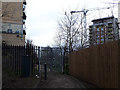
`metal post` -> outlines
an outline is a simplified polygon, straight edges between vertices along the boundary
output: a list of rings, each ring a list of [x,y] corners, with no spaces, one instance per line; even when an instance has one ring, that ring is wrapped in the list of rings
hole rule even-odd
[[[45,62],[44,67],[44,79],[47,80],[47,67]]]
[[[85,9],[84,14],[84,32],[85,38],[86,40],[86,35],[87,33],[86,28],[87,24],[86,17],[87,11]]]
[[[62,63],[62,74],[64,71],[64,57],[63,54],[64,56],[64,51],[63,50],[65,49],[60,49],[63,51],[61,51]]]
[[[39,66],[38,65],[39,75],[40,73],[40,47],[38,47],[38,54]]]

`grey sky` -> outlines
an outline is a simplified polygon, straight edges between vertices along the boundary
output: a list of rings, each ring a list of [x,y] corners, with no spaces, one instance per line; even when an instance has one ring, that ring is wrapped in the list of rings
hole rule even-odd
[[[27,18],[26,23],[27,31],[26,29],[27,35],[27,39],[32,39],[35,45],[43,46],[52,45],[55,34],[57,30],[57,22],[64,13],[65,11],[76,10],[80,10],[84,8],[90,9],[89,8],[103,7],[110,6],[107,4],[105,4],[102,2],[109,1],[107,2],[112,1],[114,0],[25,0],[27,1],[26,10]],[[97,15],[98,12],[96,11],[97,12],[92,12],[92,13],[90,18],[94,17],[95,13]],[[119,1],[115,1],[113,2],[117,2]],[[108,13],[109,12],[105,13],[108,14]],[[101,13],[103,13],[102,11]],[[93,13],[93,17],[92,15]]]

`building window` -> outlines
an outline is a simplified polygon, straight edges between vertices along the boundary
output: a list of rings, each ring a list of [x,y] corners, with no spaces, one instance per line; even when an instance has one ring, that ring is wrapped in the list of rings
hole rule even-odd
[[[17,34],[19,34],[19,31],[14,32]]]
[[[97,31],[99,31],[99,28],[97,28]]]
[[[102,26],[101,31],[104,31],[104,28]]]
[[[104,41],[101,41],[101,44],[104,44]]]
[[[99,38],[98,40],[97,38],[97,42],[100,42]]]
[[[25,6],[27,4],[25,0],[23,3]]]
[[[99,42],[96,43],[99,44]]]
[[[101,32],[101,35],[104,35],[104,32]]]
[[[6,31],[2,31],[2,33],[6,33]]]
[[[26,20],[26,15],[24,11],[23,14],[23,19]]]
[[[101,37],[99,36],[98,34],[97,38]]]
[[[23,18],[23,24],[25,24],[25,20]]]
[[[27,35],[26,34],[26,31],[24,30],[23,29],[23,34]]]
[[[25,11],[26,6],[24,4],[23,7],[23,11]]]
[[[104,41],[103,37],[101,40],[102,41]]]
[[[97,36],[99,36],[99,34],[101,33],[97,32]]]
[[[8,33],[12,33],[12,29],[8,29],[7,31]]]

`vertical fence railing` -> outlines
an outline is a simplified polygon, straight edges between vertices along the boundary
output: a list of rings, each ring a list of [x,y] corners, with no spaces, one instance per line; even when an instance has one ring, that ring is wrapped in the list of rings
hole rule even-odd
[[[6,70],[11,71],[16,73],[14,74],[21,75],[22,69],[22,64],[23,56],[27,56],[25,55],[31,56],[32,60],[32,61],[31,65],[32,63],[31,73],[36,74],[38,74],[38,69],[36,67],[36,63],[38,66],[38,46],[27,45],[25,46],[18,46],[6,45],[2,45],[2,61],[3,69]]]

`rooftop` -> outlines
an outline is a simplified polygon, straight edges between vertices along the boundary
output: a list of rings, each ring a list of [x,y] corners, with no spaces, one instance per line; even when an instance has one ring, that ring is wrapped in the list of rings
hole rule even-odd
[[[107,17],[96,19],[92,20],[92,22],[103,20],[109,19],[113,19],[115,17],[113,16],[109,17]]]

